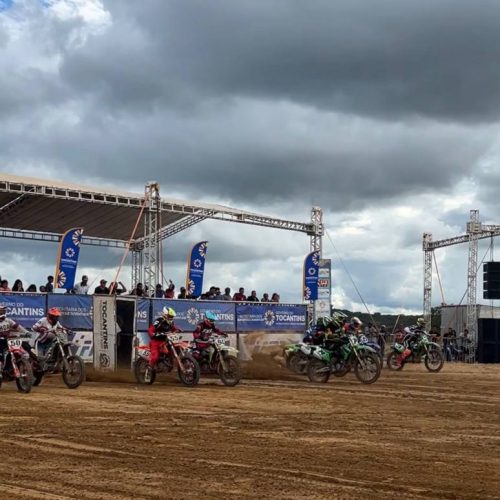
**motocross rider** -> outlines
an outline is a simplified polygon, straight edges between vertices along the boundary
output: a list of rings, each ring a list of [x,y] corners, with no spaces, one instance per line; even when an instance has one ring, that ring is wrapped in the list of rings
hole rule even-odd
[[[357,317],[352,317],[349,323],[344,324],[344,330],[346,334],[351,334],[358,335],[360,331],[363,324],[359,318]]]
[[[416,324],[409,327],[405,327],[404,330],[405,334],[409,335],[408,340],[408,346],[412,351],[415,346],[416,342],[419,338],[424,332],[425,322],[424,318],[418,318]]]
[[[203,321],[199,323],[193,333],[193,337],[202,356],[211,358],[211,354],[213,353],[213,347],[208,342],[213,334],[217,334],[227,336],[227,335],[214,325],[217,319],[216,315],[211,311],[206,311],[204,315]]]
[[[45,357],[47,354],[50,346],[55,338],[55,332],[58,330],[62,330],[65,328],[60,324],[59,320],[61,316],[61,312],[57,307],[53,307],[48,310],[46,317],[40,319],[31,329],[39,334],[37,346],[39,355]]]
[[[7,339],[13,335],[10,335],[14,332],[19,333],[27,333],[27,330],[19,324],[13,320],[7,317],[7,311],[5,306],[0,306],[0,363],[3,363],[4,357],[4,353],[7,347]]]
[[[165,341],[168,333],[174,333],[183,331],[174,324],[174,320],[176,313],[174,309],[169,307],[163,307],[161,314],[148,329],[148,334],[150,338],[150,363],[151,367],[155,368],[160,358],[161,348]]]

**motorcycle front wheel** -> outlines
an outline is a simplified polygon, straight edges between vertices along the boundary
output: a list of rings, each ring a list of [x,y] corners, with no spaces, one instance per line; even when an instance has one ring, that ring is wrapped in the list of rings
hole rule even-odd
[[[424,363],[425,363],[426,369],[430,372],[436,373],[440,371],[444,364],[444,358],[442,352],[439,348],[435,347],[430,347],[427,352]]]
[[[402,357],[402,355],[394,351],[390,352],[387,358],[387,367],[391,370],[398,371],[402,370],[402,369],[404,365],[404,360],[399,360],[398,362],[398,357]]]
[[[307,374],[310,381],[316,383],[327,383],[329,379],[331,373],[331,369],[328,363],[324,361],[317,359],[312,359],[308,365]]]
[[[178,375],[180,382],[184,385],[188,387],[192,387],[198,384],[200,377],[200,368],[198,363],[193,357],[189,356],[182,356],[178,359],[184,369],[178,368]]]
[[[30,393],[33,383],[33,374],[32,370],[31,365],[26,359],[18,359],[17,363],[20,375],[16,380],[16,385],[19,392],[26,393]]]
[[[365,384],[372,384],[379,378],[381,370],[380,363],[377,355],[367,352],[369,353],[359,353],[361,360],[356,359],[354,367],[354,371],[357,379],[361,382]]]
[[[62,376],[64,382],[68,388],[73,389],[79,387],[85,379],[85,368],[83,360],[78,356],[73,355],[67,358],[67,365],[65,364],[63,365]]]

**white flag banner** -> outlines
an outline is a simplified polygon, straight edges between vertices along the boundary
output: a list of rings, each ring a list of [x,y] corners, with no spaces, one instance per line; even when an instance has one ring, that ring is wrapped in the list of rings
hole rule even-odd
[[[94,340],[94,366],[97,370],[106,371],[114,371],[116,367],[116,339],[117,335],[116,328],[116,297],[113,295],[97,295],[93,297]]]

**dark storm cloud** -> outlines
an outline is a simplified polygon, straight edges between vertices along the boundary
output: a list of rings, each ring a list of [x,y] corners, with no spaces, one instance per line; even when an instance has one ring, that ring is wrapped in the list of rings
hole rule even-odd
[[[497,83],[500,76],[500,3],[495,0],[421,0],[388,0],[369,2],[358,0],[270,1],[258,0],[178,1],[118,2],[114,0],[105,2],[115,19],[115,24],[105,37],[95,38],[64,61],[62,73],[76,89],[92,92],[99,88],[106,106],[121,107],[147,106],[164,99],[172,105],[209,96],[226,98],[230,96],[289,100],[320,108],[387,118],[418,115],[447,120],[488,121],[497,119],[500,112],[500,89]]]

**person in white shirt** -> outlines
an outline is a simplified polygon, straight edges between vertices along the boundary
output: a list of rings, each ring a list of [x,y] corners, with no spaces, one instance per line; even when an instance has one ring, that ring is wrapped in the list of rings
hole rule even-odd
[[[89,287],[88,282],[88,277],[85,275],[82,276],[82,280],[81,282],[76,284],[73,289],[73,293],[78,294],[88,294]]]

